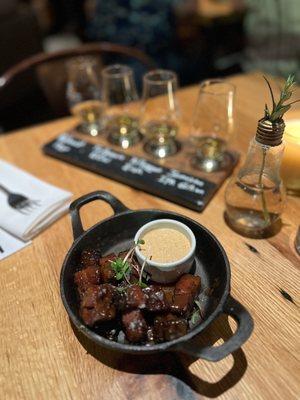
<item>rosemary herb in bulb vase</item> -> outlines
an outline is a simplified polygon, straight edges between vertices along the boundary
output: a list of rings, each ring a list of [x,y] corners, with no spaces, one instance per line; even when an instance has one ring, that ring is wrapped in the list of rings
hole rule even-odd
[[[295,82],[293,77],[289,76],[281,92],[278,102],[275,101],[274,95],[270,84],[266,78],[265,79],[270,91],[272,102],[272,111],[265,105],[265,114],[263,118],[258,121],[257,131],[255,136],[250,143],[245,163],[234,178],[229,183],[226,189],[225,196],[226,211],[225,212],[225,220],[232,229],[244,236],[259,238],[267,237],[276,233],[280,227],[280,218],[282,213],[285,200],[285,194],[280,175],[280,168],[284,147],[282,140],[285,126],[283,118],[284,114],[288,111],[294,102],[288,102],[292,95]]]

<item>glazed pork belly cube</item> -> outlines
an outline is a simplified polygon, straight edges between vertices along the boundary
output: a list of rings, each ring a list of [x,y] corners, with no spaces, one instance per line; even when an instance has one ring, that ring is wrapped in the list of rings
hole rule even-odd
[[[169,305],[165,296],[165,294],[161,287],[160,287],[156,285],[151,285],[146,288],[143,289],[143,293],[145,294],[146,302],[146,310],[152,312],[160,312],[165,311],[169,309]]]
[[[90,286],[84,293],[81,301],[80,308],[80,314],[84,322],[89,326],[93,326],[95,323],[100,322],[112,320],[116,317],[116,307],[114,303],[115,293],[116,290],[115,287],[109,284],[102,284],[97,286]]]
[[[139,275],[136,269],[134,268],[132,268],[130,272],[130,274],[128,274],[128,279],[131,284],[135,284],[137,283],[139,279]]]
[[[123,314],[122,318],[122,322],[124,330],[126,337],[130,342],[135,343],[141,343],[147,339],[147,333],[148,327],[146,322],[141,311],[142,310],[133,310]]]
[[[154,326],[153,328],[154,338],[156,342],[161,342],[173,340],[182,336],[186,334],[188,329],[187,321],[182,318],[170,313],[164,315],[156,316],[154,320]]]
[[[144,309],[150,312],[160,312],[165,311],[169,309],[169,305],[166,301],[164,293],[159,286],[150,285],[149,287],[142,289],[138,284],[134,284],[125,289],[118,294],[117,298],[118,309],[122,311],[132,309]]]
[[[115,273],[110,266],[110,263],[106,262],[101,263],[101,259],[100,254],[98,250],[84,250],[81,255],[81,263],[85,268],[75,273],[74,280],[76,285],[77,285],[80,296],[82,297],[83,293],[92,285],[98,285],[101,283],[106,283],[113,282],[115,277]],[[116,257],[113,254],[112,257]]]
[[[128,252],[122,252],[117,255],[114,253],[109,254],[103,257],[100,257],[99,262],[99,264],[103,266],[110,265],[111,261],[115,261],[118,257],[119,258],[123,259],[127,253]]]
[[[124,290],[118,293],[117,298],[118,309],[122,311],[126,310],[135,309],[142,309],[146,307],[146,297],[142,289],[139,285],[135,284],[131,285],[131,286],[124,288]]]
[[[106,264],[108,265],[100,266],[99,271],[100,269],[100,274],[101,282],[106,283],[113,283],[116,281],[115,276],[115,272],[110,265],[111,264]]]
[[[181,315],[185,315],[189,313],[193,307],[193,303],[200,291],[201,285],[201,280],[199,276],[189,274],[185,274],[180,277],[176,284],[173,297],[173,303],[171,308],[172,312],[177,313]]]
[[[81,298],[86,290],[91,286],[98,285],[101,283],[101,277],[99,268],[92,267],[88,267],[86,268],[81,270],[75,273],[74,280]]]
[[[115,282],[115,272],[111,266],[111,261],[114,261],[116,257],[116,256],[112,254],[110,255],[109,255],[100,259],[100,265],[99,270],[100,268],[100,273],[101,281],[104,283],[111,283]]]
[[[82,264],[84,268],[91,267],[98,267],[99,265],[99,261],[101,257],[100,251],[99,250],[91,249],[86,249],[82,251],[81,256],[81,264]]]
[[[116,281],[115,274],[116,276],[115,272],[111,266],[111,262],[116,260],[116,258],[121,258],[122,260],[125,256],[127,252],[123,252],[118,255],[114,254],[110,254],[104,257],[101,257],[99,261],[100,266],[100,270],[101,280],[104,283],[115,283]]]
[[[175,289],[175,285],[173,286],[162,286],[161,289],[163,291],[165,299],[167,305],[167,309],[169,310],[171,309],[173,304],[173,300]]]

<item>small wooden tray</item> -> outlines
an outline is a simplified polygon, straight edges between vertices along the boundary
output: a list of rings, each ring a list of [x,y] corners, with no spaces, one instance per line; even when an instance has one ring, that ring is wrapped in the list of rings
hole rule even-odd
[[[141,190],[197,211],[202,211],[222,184],[228,175],[230,175],[239,158],[237,152],[228,152],[227,155],[230,161],[226,169],[213,173],[206,173],[192,167],[191,162],[193,155],[193,150],[186,141],[181,144],[181,151],[175,155],[164,160],[154,160],[144,152],[142,142],[124,152],[118,147],[110,144],[108,148],[105,137],[87,138],[75,132],[62,134],[52,141],[46,144],[43,148],[44,153],[51,156],[72,164],[86,169]]]

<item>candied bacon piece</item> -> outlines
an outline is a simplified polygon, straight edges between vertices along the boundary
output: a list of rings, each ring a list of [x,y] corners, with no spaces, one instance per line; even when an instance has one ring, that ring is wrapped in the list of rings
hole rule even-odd
[[[118,293],[117,298],[118,309],[122,310],[137,309],[141,309],[146,307],[146,298],[144,293],[142,289],[139,285],[135,284],[132,285],[125,288],[120,292]]]
[[[92,285],[97,285],[101,283],[101,278],[100,271],[98,268],[92,267],[88,267],[86,268],[81,270],[75,273],[74,279],[76,286],[77,284],[79,295],[80,293],[80,297],[82,297],[85,291]]]
[[[182,336],[187,333],[188,325],[186,320],[173,314],[169,313],[170,314],[156,316],[154,320],[153,332],[155,341],[157,342],[161,342],[173,340]]]
[[[174,294],[173,299],[173,303],[171,307],[172,312],[178,313],[184,315],[191,311],[194,301],[200,290],[201,286],[201,280],[199,276],[188,274],[183,274],[177,282],[175,286]]]
[[[146,307],[147,311],[153,312],[157,312],[166,311],[169,307],[169,306],[166,300],[164,292],[159,286],[153,285],[151,285],[146,288],[143,289],[143,293],[145,294],[146,302]]]
[[[146,322],[141,311],[139,310],[133,310],[123,314],[122,318],[122,322],[124,329],[125,334],[128,340],[133,343],[137,343],[145,341],[147,338],[147,331],[148,327]]]
[[[99,261],[101,257],[100,251],[95,249],[86,249],[82,251],[81,256],[81,262],[84,268],[91,267],[98,267],[99,265]]]
[[[116,315],[116,307],[114,303],[115,291],[115,287],[109,284],[103,284],[88,287],[84,293],[81,301],[80,310],[80,314],[85,323],[89,326],[93,326],[97,322],[108,321],[114,319]]]

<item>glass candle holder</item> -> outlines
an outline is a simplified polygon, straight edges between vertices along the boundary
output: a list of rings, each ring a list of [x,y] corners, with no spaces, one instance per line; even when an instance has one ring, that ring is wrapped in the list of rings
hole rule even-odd
[[[139,141],[141,137],[139,133],[138,126],[139,105],[137,104],[138,96],[134,79],[133,71],[129,66],[118,64],[105,67],[102,72],[103,86],[103,93],[105,101],[109,107],[106,113],[107,118],[106,125],[106,129],[108,132],[108,140],[114,144],[118,145],[125,149],[133,145]]]
[[[285,185],[288,194],[300,196],[300,119],[291,119],[286,121],[286,125],[284,137],[285,143],[285,151],[283,157],[281,168],[281,176]]]
[[[227,143],[233,132],[233,118],[234,104],[235,86],[223,80],[215,79],[217,80],[207,80],[201,83],[197,102],[192,119],[191,133],[190,140],[196,151],[195,155],[192,159],[192,163],[195,168],[208,172],[218,171],[226,167],[230,160],[229,156],[226,156],[225,151],[227,147]]]
[[[72,59],[66,63],[67,73],[68,78],[66,95],[72,113],[80,120],[80,124],[77,128],[78,131],[93,136],[97,136],[103,130],[104,124],[103,116],[106,106],[105,102],[103,101],[100,80],[100,67],[97,59],[90,57],[78,57],[73,59]]]
[[[176,73],[166,70],[154,70],[144,75],[143,81],[143,98],[141,112],[141,131],[145,138],[146,142],[144,148],[146,152],[157,158],[164,158],[175,154],[178,150],[178,145],[175,139],[178,131],[178,107],[176,99],[176,91],[178,86],[178,82]]]

